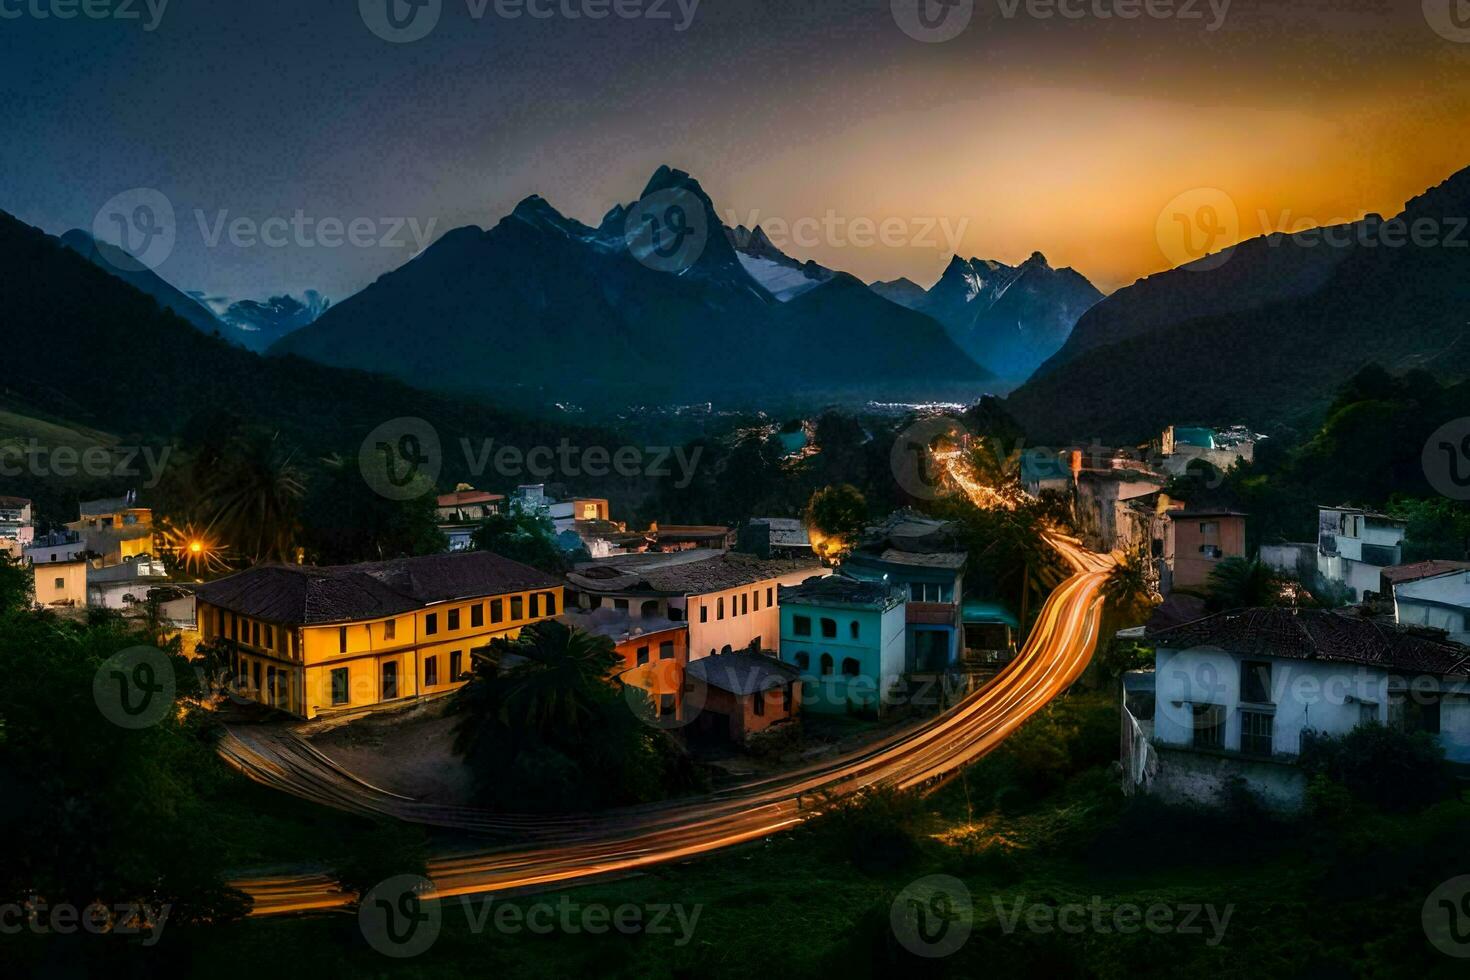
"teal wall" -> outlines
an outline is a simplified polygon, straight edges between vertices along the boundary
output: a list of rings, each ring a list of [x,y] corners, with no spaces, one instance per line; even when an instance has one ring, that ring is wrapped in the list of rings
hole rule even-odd
[[[827,713],[874,713],[881,710],[881,697],[903,675],[905,658],[905,607],[901,604],[887,611],[836,604],[827,605],[786,600],[781,603],[781,659],[803,671],[803,710]],[[796,635],[795,618],[805,617],[811,620],[811,636]],[[857,677],[845,676],[841,670],[846,659],[858,660],[859,668]],[[821,624],[824,618],[836,622],[836,637],[822,637]],[[832,657],[832,673],[824,675],[820,669],[824,653]],[[809,657],[805,668],[799,663],[798,655],[804,653]],[[858,626],[857,639],[852,638],[852,623]]]

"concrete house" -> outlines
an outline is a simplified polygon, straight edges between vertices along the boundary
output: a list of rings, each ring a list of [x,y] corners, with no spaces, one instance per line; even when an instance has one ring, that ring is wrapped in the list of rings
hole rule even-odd
[[[1147,638],[1156,646],[1152,718],[1138,719],[1125,710],[1125,768],[1160,796],[1208,803],[1237,775],[1271,804],[1288,810],[1301,804],[1306,780],[1295,762],[1305,741],[1317,734],[1341,735],[1369,722],[1434,734],[1452,762],[1470,763],[1470,689],[1466,685],[1470,648],[1412,629],[1322,610],[1252,609],[1220,614],[1183,625],[1148,631]],[[1151,753],[1156,756],[1146,764],[1140,758]]]
[[[1352,591],[1353,601],[1361,601],[1365,594],[1380,589],[1382,570],[1401,564],[1406,522],[1385,515],[1349,507],[1320,507],[1319,512],[1318,573],[1326,581],[1344,584]]]
[[[1201,588],[1207,585],[1212,571],[1224,559],[1246,555],[1246,514],[1225,510],[1187,509],[1168,511],[1166,518],[1163,559],[1168,570],[1168,591],[1177,588]]]
[[[34,531],[32,503],[29,499],[9,496],[0,496],[0,557],[21,558],[34,539]]]
[[[883,714],[892,688],[900,684],[905,665],[908,594],[897,586],[836,575],[816,578],[780,592],[780,654],[782,661],[797,669],[802,675],[806,710],[827,713]]]
[[[754,735],[794,721],[800,713],[802,702],[802,682],[796,669],[767,654],[752,652],[737,652],[704,658],[688,665],[685,697],[681,709],[681,721],[693,736],[744,744]]]
[[[854,578],[897,586],[907,594],[905,673],[930,673],[943,671],[957,663],[963,646],[963,621],[964,571],[969,555],[958,546],[955,526],[908,511],[900,511],[891,516],[885,523],[870,530],[867,538],[843,561],[842,571]]]
[[[1400,624],[1426,627],[1444,630],[1451,641],[1470,645],[1470,566],[1458,562],[1462,567],[1397,584],[1392,589],[1396,621]]]

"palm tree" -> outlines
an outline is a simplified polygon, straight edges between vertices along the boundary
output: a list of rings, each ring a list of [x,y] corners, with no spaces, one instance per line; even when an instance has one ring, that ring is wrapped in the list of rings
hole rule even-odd
[[[236,552],[253,561],[290,561],[297,532],[298,507],[304,494],[304,481],[290,454],[284,450],[275,434],[257,433],[235,440],[208,484],[208,496],[212,513],[209,525]]]
[[[462,717],[456,729],[456,751],[469,758],[502,752],[508,753],[501,763],[509,765],[531,738],[548,743],[574,744],[595,729],[604,705],[612,695],[609,680],[621,662],[610,637],[592,635],[553,620],[526,627],[516,639],[496,638],[476,661],[473,679],[456,696],[451,710]]]
[[[1212,606],[1224,610],[1278,605],[1282,597],[1282,582],[1274,570],[1257,558],[1230,557],[1220,561],[1210,573],[1207,590]]]

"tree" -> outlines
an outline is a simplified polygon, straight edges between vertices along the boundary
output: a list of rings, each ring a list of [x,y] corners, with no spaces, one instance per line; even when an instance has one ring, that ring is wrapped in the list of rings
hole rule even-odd
[[[1147,551],[1137,548],[1112,568],[1102,591],[1113,608],[1125,619],[1141,619],[1144,611],[1152,606],[1157,593],[1157,582],[1152,572]]]
[[[251,561],[291,561],[298,529],[299,504],[305,490],[302,475],[276,433],[253,432],[235,441],[221,466],[207,486],[212,513],[209,525],[217,530],[235,551]]]
[[[1219,562],[1210,572],[1207,589],[1210,605],[1217,610],[1224,610],[1273,606],[1281,604],[1283,583],[1274,570],[1257,558],[1230,557]]]
[[[509,514],[493,515],[482,522],[472,535],[472,542],[476,549],[490,552],[531,566],[551,574],[560,574],[569,568],[568,558],[557,543],[554,524],[548,517],[528,512],[516,512]]]
[[[25,610],[31,606],[33,599],[33,577],[30,571],[21,563],[0,554],[0,617],[8,612]]]
[[[804,513],[804,522],[819,552],[825,554],[834,554],[851,547],[861,536],[868,524],[868,506],[863,494],[849,483],[818,490],[809,500]]]
[[[354,461],[349,463],[337,456],[324,461],[320,474],[309,482],[303,505],[303,543],[313,564],[341,564],[440,553],[447,549],[447,540],[439,528],[434,488],[422,474],[417,477],[423,484],[418,495],[407,500],[390,499],[377,493],[363,480]]]
[[[477,660],[472,680],[457,693],[451,709],[458,717],[454,746],[474,771],[480,795],[487,805],[533,811],[582,810],[596,806],[626,804],[661,798],[672,788],[687,788],[698,784],[689,763],[662,732],[644,725],[630,708],[630,696],[612,676],[621,663],[611,641],[550,620],[528,627],[515,639],[497,638]]]

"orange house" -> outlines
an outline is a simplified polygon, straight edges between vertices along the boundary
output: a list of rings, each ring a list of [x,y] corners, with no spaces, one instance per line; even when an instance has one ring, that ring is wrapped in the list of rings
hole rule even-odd
[[[572,628],[612,639],[621,662],[614,676],[625,686],[646,692],[659,720],[672,723],[679,718],[682,709],[685,672],[688,662],[688,624],[654,617],[634,619],[628,613],[609,609],[599,609],[588,613],[576,613],[563,616],[562,621]]]
[[[1211,571],[1225,558],[1245,556],[1246,550],[1246,514],[1230,511],[1184,509],[1169,512],[1164,545],[1164,558],[1172,573],[1171,588],[1198,588],[1207,585]]]

